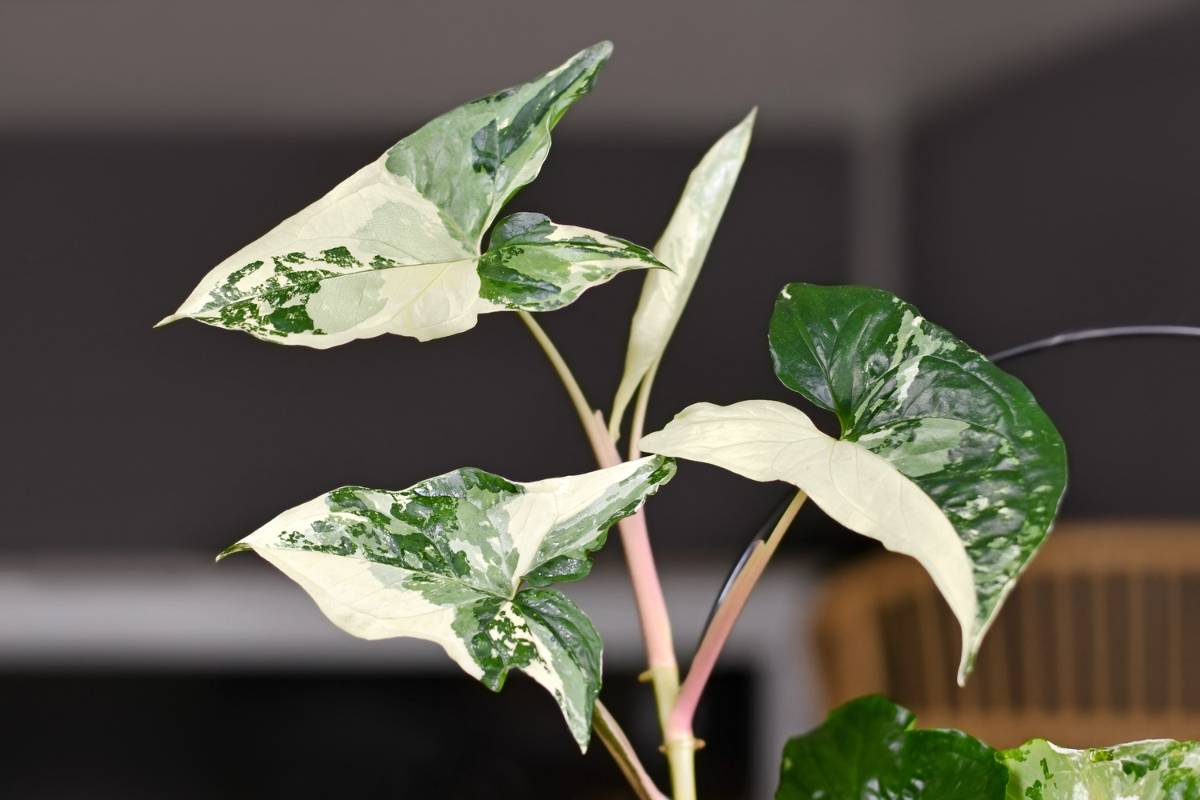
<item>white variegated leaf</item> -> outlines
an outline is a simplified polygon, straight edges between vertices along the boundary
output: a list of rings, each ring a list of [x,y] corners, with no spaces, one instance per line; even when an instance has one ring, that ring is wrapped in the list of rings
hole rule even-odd
[[[802,489],[826,514],[850,530],[876,539],[889,549],[913,557],[926,569],[962,626],[964,643],[972,640],[977,608],[972,566],[965,547],[945,514],[926,493],[885,459],[854,442],[836,439],[820,431],[803,412],[784,403],[753,399],[724,407],[706,403],[697,403],[683,410],[662,430],[646,436],[640,445],[644,451],[712,464],[757,481],[783,480]]]
[[[802,412],[783,404],[755,400],[723,408],[702,404],[687,409],[663,431],[643,439],[645,451],[707,461],[758,480],[782,479],[796,484],[845,527],[881,540],[889,548],[915,557],[926,568],[958,619],[963,635],[957,681],[964,685],[983,640],[1019,578],[1050,533],[1067,484],[1065,443],[1027,387],[900,298],[876,288],[790,283],[780,291],[770,323],[769,344],[775,371],[783,384],[836,415],[842,429],[837,440],[820,433]]]
[[[1200,742],[1157,739],[1138,741],[1111,746],[1077,750],[1058,746],[1043,739],[1034,739],[1018,747],[999,752],[997,760],[1010,770],[1006,797],[1015,800],[1194,800],[1200,797]]]
[[[511,305],[481,296],[480,262],[482,237],[508,199],[536,177],[549,150],[551,129],[566,110],[592,87],[596,74],[612,52],[608,42],[584,50],[560,67],[528,83],[475,100],[433,120],[337,186],[325,196],[218,264],[164,323],[186,317],[280,343],[325,348],[390,332],[426,340],[462,332],[475,326],[478,314],[508,309]],[[657,266],[652,258],[606,265],[600,253],[589,265],[576,267],[563,282],[563,295],[553,302],[543,297],[544,309],[566,305],[587,288],[633,266]]]
[[[367,639],[413,637],[436,642],[464,670],[498,692],[512,667],[527,673],[554,695],[577,742],[585,749],[589,738],[592,709],[600,685],[601,641],[588,619],[564,594],[543,588],[553,582],[578,579],[589,571],[589,553],[603,544],[609,526],[632,513],[675,473],[672,460],[654,456],[586,474],[520,484],[477,469],[463,468],[396,492],[345,486],[286,511],[221,554],[253,549],[304,588],[330,620],[349,633]]]
[[[647,273],[640,299],[632,321],[623,375],[615,396],[609,425],[612,438],[617,439],[624,412],[638,387],[656,367],[683,312],[737,179],[748,148],[756,113],[754,109],[740,123],[724,135],[713,145],[690,175],[675,211],[653,252],[673,271],[652,271]]]

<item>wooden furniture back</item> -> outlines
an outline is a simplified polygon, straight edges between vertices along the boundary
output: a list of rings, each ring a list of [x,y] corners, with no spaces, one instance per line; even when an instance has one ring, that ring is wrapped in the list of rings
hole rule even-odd
[[[1145,738],[1200,739],[1200,522],[1143,521],[1063,522],[1049,538],[1010,597],[983,644],[975,671],[964,690],[954,684],[960,640],[958,625],[915,560],[885,552],[836,574],[825,589],[817,619],[817,645],[829,707],[863,694],[882,693],[917,712],[924,727],[959,727],[998,747],[1010,746],[1038,735],[1065,746],[1084,747]]]

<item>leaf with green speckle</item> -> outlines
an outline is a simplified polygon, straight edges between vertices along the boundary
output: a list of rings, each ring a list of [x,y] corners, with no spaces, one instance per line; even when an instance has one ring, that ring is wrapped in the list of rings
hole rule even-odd
[[[914,557],[923,565],[961,623],[963,641],[958,682],[965,682],[981,640],[1018,578],[1049,533],[1066,487],[1066,453],[1061,437],[1026,387],[948,332],[924,319],[914,307],[885,291],[860,287],[823,287],[795,282],[782,289],[770,324],[770,345],[777,375],[785,385],[838,416],[842,429],[840,440],[825,435],[797,408],[771,401],[747,401],[724,408],[700,403],[682,411],[664,430],[643,439],[642,450],[711,463],[756,480],[786,480],[805,490],[818,506],[847,528],[879,540],[888,548]]]
[[[783,751],[777,800],[1003,800],[1009,775],[991,747],[959,731],[915,729],[915,715],[883,698],[871,696],[855,700],[831,712],[825,722],[813,731],[789,740]]]
[[[1166,740],[1152,740],[1088,750],[1064,749],[1039,739],[999,754],[1011,773],[1007,796],[1008,800],[1156,800],[1200,800],[1200,742],[1181,742]]]
[[[784,750],[776,800],[1200,800],[1200,742],[1152,740],[1086,750],[1064,749],[1038,738],[1012,750],[998,751],[964,733],[953,730],[916,729],[914,714],[882,697],[870,696],[853,700],[830,713],[826,721],[812,732],[790,739]]]
[[[589,554],[604,544],[608,527],[632,513],[674,475],[674,462],[661,457],[650,457],[586,474],[520,484],[477,469],[463,468],[396,492],[344,486],[285,512],[220,554],[252,549],[299,584],[337,627],[362,638],[414,637],[436,642],[463,669],[497,692],[513,667],[525,672],[553,694],[582,750],[589,741],[592,710],[600,685],[602,641],[586,616],[566,596],[545,586],[585,576],[590,566]]]
[[[664,267],[649,250],[624,240],[582,228],[555,224],[546,216],[534,213],[516,213],[500,221],[491,234],[488,250],[481,257],[478,268],[481,284],[480,295],[486,300],[508,308],[532,311],[550,311],[571,303],[585,290],[605,282],[625,270]]]
[[[530,82],[472,101],[433,120],[332,189],[329,193],[213,268],[175,313],[159,324],[187,317],[219,327],[244,331],[267,341],[326,348],[388,332],[428,340],[472,329],[479,314],[527,306],[496,292],[481,273],[481,239],[506,202],[537,175],[549,151],[551,129],[574,102],[591,89],[597,73],[612,52],[607,41],[579,52],[563,65]],[[659,265],[643,250],[631,261],[629,245],[621,253],[619,267],[600,254],[548,279],[545,265],[508,266],[541,289],[534,303],[539,311],[569,304],[585,289],[626,268]]]

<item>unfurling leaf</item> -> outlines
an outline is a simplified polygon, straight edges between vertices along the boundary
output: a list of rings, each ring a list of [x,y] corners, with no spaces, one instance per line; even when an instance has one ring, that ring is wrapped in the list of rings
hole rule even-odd
[[[885,798],[892,800],[1004,800],[1008,774],[991,747],[959,731],[915,729],[916,716],[882,697],[872,696],[860,698],[832,711],[820,727],[788,741],[783,752],[777,800]]]
[[[505,203],[537,175],[549,151],[551,129],[571,105],[591,88],[597,73],[612,51],[607,41],[580,52],[562,66],[530,82],[473,101],[429,122],[315,202],[215,267],[167,321],[188,317],[219,327],[241,330],[268,341],[325,348],[390,332],[428,340],[472,329],[479,314],[524,306],[524,294],[514,303],[505,292],[481,291],[481,239]],[[568,304],[584,290],[627,268],[659,265],[646,251],[588,231],[567,228],[572,235],[596,239],[619,251],[615,256],[597,249],[590,260],[566,258],[573,265],[566,269],[539,258],[507,260],[504,275],[524,289],[536,284],[538,311]]]
[[[610,525],[631,514],[674,475],[674,462],[660,457],[650,457],[581,475],[520,484],[474,468],[463,468],[396,492],[344,486],[285,512],[220,555],[251,549],[301,585],[333,623],[353,635],[368,639],[408,636],[437,642],[460,667],[497,692],[512,668],[524,671],[554,695],[578,744],[585,750],[589,739],[592,710],[601,682],[601,640],[590,621],[563,593],[540,587],[585,576],[590,567],[589,554],[603,544]]]
[[[875,289],[791,284],[782,291],[771,320],[770,343],[777,373],[784,384],[837,415],[843,429],[837,441],[818,431],[804,414],[782,403],[752,400],[723,408],[700,403],[685,410],[661,432],[643,439],[644,451],[708,462],[757,480],[784,480],[803,488],[826,513],[850,529],[878,539],[888,548],[914,557],[926,568],[961,624],[963,639],[958,681],[964,682],[984,635],[1019,576],[1049,532],[1066,486],[1066,454],[1061,437],[1024,385],[895,296]]]
[[[1200,800],[1200,743],[1153,740],[1086,750],[1070,750],[1039,739],[1010,750],[998,751],[967,734],[955,730],[917,729],[914,714],[882,697],[866,696],[852,701],[831,712],[822,726],[790,740],[784,748],[776,800],[807,800],[843,798],[887,798],[891,800],[1183,800]]]
[[[715,143],[692,172],[673,215],[655,248],[655,253],[672,271],[654,271],[647,274],[639,302],[632,321],[623,375],[615,396],[609,425],[612,438],[617,439],[625,410],[639,386],[656,367],[682,314],[735,184],[748,148],[756,113],[753,109],[743,120]]]

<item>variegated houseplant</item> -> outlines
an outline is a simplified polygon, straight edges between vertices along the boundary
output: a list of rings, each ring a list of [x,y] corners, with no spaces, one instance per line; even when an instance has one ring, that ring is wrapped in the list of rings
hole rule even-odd
[[[467,467],[396,491],[345,486],[288,510],[225,551],[253,550],[302,586],[334,624],[361,638],[414,637],[436,642],[465,671],[497,692],[515,667],[553,694],[581,750],[596,731],[640,798],[662,798],[620,728],[600,702],[602,639],[587,617],[554,584],[584,578],[611,525],[620,527],[647,650],[648,667],[676,800],[695,798],[693,714],[727,636],[783,534],[807,497],[842,525],[921,561],[958,619],[963,637],[960,682],[1008,593],[1049,532],[1066,485],[1065,451],[1060,435],[1023,385],[900,299],[876,289],[789,284],[778,295],[768,338],[776,372],[785,385],[838,418],[841,437],[824,435],[798,407],[764,400],[690,406],[659,432],[641,436],[654,376],[701,267],[746,155],[755,112],[719,139],[691,174],[672,218],[653,251],[612,236],[523,212],[495,221],[508,199],[537,176],[550,147],[550,131],[573,103],[589,91],[612,46],[601,42],[538,78],[458,107],[420,128],[315,202],[215,267],[167,321],[186,317],[274,342],[325,348],[389,332],[426,340],[468,331],[483,312],[516,310],[560,375],[601,468],[591,473],[522,483]],[[1074,753],[1039,742],[1002,754],[955,732],[913,730],[911,715],[875,697],[837,710],[824,726],[786,746],[779,798],[1197,797],[1197,748],[1182,743],[1143,744],[1096,753]],[[770,536],[756,545],[725,593],[682,682],[641,504],[675,476],[677,458],[709,462],[757,481],[785,480],[798,491]],[[648,271],[631,329],[625,369],[607,422],[585,398],[559,353],[531,314],[566,307],[586,290],[633,268]],[[615,446],[631,404],[626,461]]]

